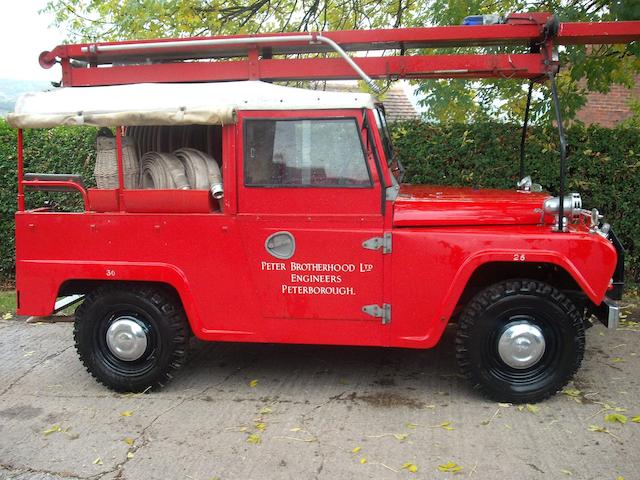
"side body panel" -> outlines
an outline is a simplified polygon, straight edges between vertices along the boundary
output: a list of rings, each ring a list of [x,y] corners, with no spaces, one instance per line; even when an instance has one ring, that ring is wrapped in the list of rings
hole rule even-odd
[[[394,250],[392,263],[394,320],[391,324],[391,343],[395,346],[404,347],[425,348],[434,346],[440,338],[470,277],[477,268],[488,262],[530,262],[555,264],[567,271],[596,306],[602,301],[616,265],[616,251],[610,242],[598,235],[579,230],[564,234],[552,232],[550,227],[523,226],[519,227],[474,227],[402,228],[393,229]]]

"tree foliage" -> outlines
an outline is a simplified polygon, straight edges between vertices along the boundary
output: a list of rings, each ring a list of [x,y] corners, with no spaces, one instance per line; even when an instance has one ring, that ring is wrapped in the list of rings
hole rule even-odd
[[[98,41],[228,34],[248,34],[261,32],[354,29],[460,24],[466,15],[531,11],[552,11],[565,21],[632,20],[640,18],[640,0],[394,0],[386,2],[375,0],[101,0],[49,0],[45,10],[54,14],[56,24],[67,30],[69,41]],[[478,120],[488,118],[520,121],[525,107],[527,87],[520,81],[503,79],[475,81],[453,80],[424,80],[415,82],[431,120],[446,121]],[[561,49],[561,62],[565,66],[558,80],[564,114],[570,118],[583,105],[587,91],[607,92],[614,83],[633,87],[635,75],[640,72],[640,45],[609,45],[593,47],[573,46]],[[535,88],[532,117],[533,122],[549,119],[550,112],[549,92],[546,85],[538,84]],[[508,51],[503,46],[480,49],[486,52]],[[452,51],[469,51],[464,47]]]

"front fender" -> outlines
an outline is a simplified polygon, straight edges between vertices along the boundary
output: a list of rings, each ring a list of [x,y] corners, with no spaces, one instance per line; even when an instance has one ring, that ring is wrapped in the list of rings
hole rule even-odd
[[[429,348],[437,343],[451,318],[473,274],[481,267],[489,263],[519,263],[552,264],[567,272],[592,303],[597,305],[601,303],[609,286],[617,261],[617,253],[611,242],[601,236],[580,231],[564,234],[551,232],[538,227],[500,228],[486,228],[400,229],[394,233],[393,274],[393,306],[396,322],[392,322],[391,345],[418,348]]]
[[[504,251],[483,251],[475,253],[466,260],[457,273],[449,291],[445,297],[443,303],[442,315],[449,318],[458,302],[470,278],[477,269],[486,264],[495,262],[524,263],[545,263],[555,265],[561,268],[569,274],[592,302],[596,305],[600,304],[604,297],[615,267],[615,252],[612,260],[603,265],[591,265],[583,263],[577,265],[565,255],[555,251],[520,250],[515,255],[512,250]]]

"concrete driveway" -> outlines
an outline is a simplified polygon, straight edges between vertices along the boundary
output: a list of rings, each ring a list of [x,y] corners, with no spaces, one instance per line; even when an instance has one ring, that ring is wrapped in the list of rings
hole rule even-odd
[[[426,351],[386,349],[195,343],[193,357],[178,377],[161,392],[139,395],[118,395],[97,384],[83,369],[73,348],[71,323],[25,324],[24,319],[0,321],[0,479],[98,478],[103,479],[344,479],[348,478],[511,479],[640,479],[640,424],[631,420],[640,413],[639,352],[640,326],[632,323],[622,330],[610,333],[599,325],[589,330],[586,358],[571,390],[534,407],[502,405],[481,398],[457,375],[450,331],[437,349]],[[605,422],[605,414],[622,413],[627,419],[626,424]]]

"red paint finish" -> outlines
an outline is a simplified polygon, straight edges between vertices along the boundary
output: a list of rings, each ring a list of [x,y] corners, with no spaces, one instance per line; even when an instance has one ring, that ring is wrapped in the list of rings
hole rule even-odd
[[[360,79],[344,60],[337,58],[265,59],[216,62],[198,62],[184,63],[178,68],[173,64],[114,66],[107,68],[70,68],[66,86],[114,85],[149,82],[175,82],[260,80],[303,80],[311,78],[318,80],[337,80]],[[372,78],[386,79],[390,76],[397,78],[511,78],[531,79],[539,77],[547,72],[542,54],[513,54],[509,55],[430,55],[373,57],[358,57],[353,60]]]
[[[393,290],[394,314],[403,320],[390,325],[392,341],[395,346],[414,347],[430,347],[437,343],[469,278],[478,267],[488,262],[539,262],[555,264],[566,270],[594,303],[599,304],[607,288],[615,267],[616,253],[611,243],[600,236],[579,229],[567,234],[554,233],[549,226],[503,226],[499,227],[461,227],[411,228],[394,230],[394,247],[392,273],[394,279]]]
[[[542,209],[544,200],[551,197],[546,193],[534,193],[530,192],[464,188],[440,186],[412,185],[403,185],[395,203],[394,218],[393,224],[397,227],[424,226],[475,225],[534,225],[553,221],[548,215],[543,220]]]
[[[17,133],[17,169],[18,197],[17,201],[18,207],[18,211],[24,211],[25,207],[24,192],[23,177],[24,179],[24,162],[23,139],[23,130],[18,128]]]
[[[566,271],[595,306],[602,302],[617,262],[616,250],[608,240],[577,223],[566,233],[556,233],[541,211],[546,194],[403,185],[396,200],[387,198],[386,189],[393,184],[378,131],[368,139],[361,110],[238,112],[238,123],[222,128],[223,201],[216,205],[206,191],[124,190],[120,154],[120,189],[84,191],[85,213],[24,211],[22,133],[18,131],[18,211],[16,215],[16,279],[20,315],[49,315],[64,282],[79,280],[160,282],[173,286],[179,294],[194,334],[203,340],[387,346],[426,348],[436,345],[452,315],[470,278],[480,267],[494,262],[552,264]],[[496,45],[527,45],[542,42],[540,53],[480,55],[353,56],[366,73],[375,78],[536,78],[557,69],[555,62],[544,62],[556,42],[562,45],[640,40],[640,23],[561,24],[557,39],[544,39],[543,26],[549,14],[513,15],[507,25],[443,27],[332,32],[324,33],[348,51]],[[343,60],[334,58],[270,58],[274,55],[327,53],[327,46],[303,42],[215,47],[190,46],[185,39],[157,50],[147,44],[166,40],[136,42],[140,47],[125,54],[100,51],[106,44],[64,45],[42,55],[41,64],[48,69],[59,57],[65,86],[155,82],[257,79],[352,79],[358,77]],[[294,119],[298,118],[349,118],[358,126],[370,180],[355,187],[269,188],[244,185],[244,121],[265,118]],[[266,249],[268,237],[277,232],[288,232],[296,241],[292,258],[276,259]],[[391,324],[365,313],[363,306],[391,304]],[[392,253],[369,247],[371,239],[392,236]],[[188,59],[222,59],[231,57],[247,57],[235,61],[183,62]],[[90,68],[73,67],[70,59],[89,60]],[[367,111],[369,125],[376,126],[373,112]]]
[[[604,44],[629,43],[640,39],[640,22],[636,21],[620,21],[618,22],[577,22],[561,23],[556,41],[556,43],[561,45]]]
[[[551,224],[539,225],[539,208],[546,195],[492,190],[481,191],[457,188],[403,186],[397,201],[383,200],[383,188],[391,182],[377,131],[372,139],[366,139],[366,130],[359,129],[371,178],[370,188],[258,188],[244,186],[243,121],[254,118],[296,118],[325,117],[352,118],[362,127],[361,110],[298,112],[239,112],[239,124],[224,126],[222,155],[225,196],[220,210],[209,204],[207,191],[157,191],[123,190],[123,211],[100,213],[17,212],[16,217],[17,288],[20,293],[19,315],[49,315],[61,286],[68,280],[143,281],[167,283],[177,290],[195,335],[204,340],[352,345],[369,345],[427,348],[436,344],[451,317],[470,276],[481,266],[490,262],[530,262],[555,264],[567,271],[594,304],[602,302],[616,263],[616,251],[609,241],[577,224],[566,234],[553,233]],[[297,246],[292,259],[274,259],[264,247],[269,235],[283,230],[293,234]],[[392,322],[386,325],[363,311],[364,305],[392,305]],[[392,253],[363,248],[364,241],[392,233]],[[106,190],[104,199],[89,191],[90,206],[117,207],[116,190]],[[373,146],[378,149],[381,163],[376,166]]]
[[[348,52],[392,50],[401,51],[402,55],[370,56],[354,56],[354,60],[371,78],[511,78],[534,79],[557,69],[556,63],[545,61],[555,44],[576,44],[625,43],[640,40],[640,22],[561,23],[557,37],[545,38],[544,25],[550,14],[546,13],[510,14],[506,24],[479,26],[456,26],[321,32]],[[273,80],[312,80],[359,79],[358,75],[340,58],[271,58],[282,55],[297,55],[332,52],[328,45],[296,40],[259,44],[228,43],[224,45],[194,45],[193,40],[246,40],[246,36],[207,37],[96,43],[58,46],[52,52],[43,52],[40,57],[42,68],[49,68],[59,61],[63,70],[63,82],[65,86],[109,85],[146,82],[220,81],[254,79]],[[405,50],[462,46],[514,45],[527,46],[536,43],[544,43],[541,53],[438,55],[404,55]],[[300,33],[274,33],[253,35],[263,40],[272,37],[297,37]],[[113,52],[108,47],[137,44],[135,49]],[[73,67],[71,59],[89,63],[88,67]],[[183,62],[183,60],[224,59],[216,62]],[[229,61],[243,56],[247,60]]]

